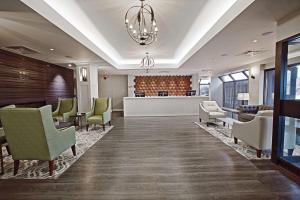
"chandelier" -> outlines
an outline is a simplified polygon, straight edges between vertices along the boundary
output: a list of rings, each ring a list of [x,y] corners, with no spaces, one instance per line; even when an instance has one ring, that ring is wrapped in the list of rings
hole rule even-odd
[[[152,69],[153,68],[155,64],[154,60],[150,55],[149,57],[149,53],[147,52],[145,57],[142,59],[141,63],[141,67],[145,69],[146,71],[147,74],[151,68]]]
[[[152,43],[157,40],[157,37],[158,29],[154,14],[153,8],[148,4],[144,4],[144,0],[140,0],[142,5],[138,6],[133,6],[127,10],[125,17],[125,22],[127,30],[128,33],[133,40],[141,45],[148,45]]]

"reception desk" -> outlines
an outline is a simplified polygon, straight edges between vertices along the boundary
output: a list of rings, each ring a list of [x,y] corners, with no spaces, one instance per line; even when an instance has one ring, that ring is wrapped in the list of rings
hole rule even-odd
[[[200,96],[166,96],[162,97],[158,96],[152,97],[124,97],[123,101],[124,103],[124,117],[135,116],[170,116],[193,115],[198,115],[199,111],[199,104],[200,102],[208,100],[208,97]]]

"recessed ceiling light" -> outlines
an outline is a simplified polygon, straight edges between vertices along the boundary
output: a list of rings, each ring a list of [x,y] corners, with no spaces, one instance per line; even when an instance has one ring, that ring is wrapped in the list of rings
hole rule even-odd
[[[52,48],[50,48],[50,51],[54,51],[54,49]]]
[[[251,42],[256,43],[259,41],[256,39]]]
[[[69,67],[72,67],[72,64],[68,64]]]

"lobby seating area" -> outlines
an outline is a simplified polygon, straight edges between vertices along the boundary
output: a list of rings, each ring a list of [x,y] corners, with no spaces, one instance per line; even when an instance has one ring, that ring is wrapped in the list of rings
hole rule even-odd
[[[121,200],[143,200],[254,199],[299,199],[300,185],[300,0],[95,0],[0,0],[0,200],[90,200],[94,199]]]

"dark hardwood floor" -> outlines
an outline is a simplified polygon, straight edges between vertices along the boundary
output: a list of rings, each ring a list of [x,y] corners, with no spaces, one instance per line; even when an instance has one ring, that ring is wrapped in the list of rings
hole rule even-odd
[[[160,199],[184,200],[191,199],[300,199],[300,186],[285,176],[270,161],[261,161],[251,162],[246,159],[220,141],[193,124],[197,117],[168,117],[146,118],[128,118],[116,117],[113,121],[114,129],[96,144],[57,180],[0,180],[0,199],[15,200],[13,199],[40,200],[60,199],[64,200],[125,199],[132,200],[151,199],[155,200]]]

